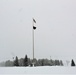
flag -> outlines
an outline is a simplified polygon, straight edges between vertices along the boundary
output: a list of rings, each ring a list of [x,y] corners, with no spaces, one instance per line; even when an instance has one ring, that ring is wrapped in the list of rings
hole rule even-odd
[[[36,28],[33,24],[33,28],[35,31]],[[36,23],[35,19],[33,19],[33,22]]]
[[[34,23],[36,23],[35,19],[33,19]]]
[[[33,27],[34,31],[36,28],[34,25]]]

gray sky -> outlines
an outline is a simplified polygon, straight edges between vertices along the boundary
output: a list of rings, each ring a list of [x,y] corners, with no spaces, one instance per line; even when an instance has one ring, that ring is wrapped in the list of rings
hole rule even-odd
[[[26,55],[27,53],[28,57],[32,58],[32,18],[34,17],[37,23],[36,22],[37,29],[35,31],[35,58],[49,58],[50,60],[50,55],[52,59],[53,57],[57,59],[58,58],[76,58],[76,0],[0,0],[0,61],[2,61],[10,59],[12,60],[12,57],[17,55],[19,58],[24,57],[25,57],[25,53]]]

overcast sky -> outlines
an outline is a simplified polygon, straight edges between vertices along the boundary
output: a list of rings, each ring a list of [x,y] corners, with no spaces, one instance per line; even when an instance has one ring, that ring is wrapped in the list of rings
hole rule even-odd
[[[24,58],[26,54],[27,54],[29,58],[32,58],[32,18],[35,18],[36,22],[36,24],[35,24],[37,28],[34,32],[35,32],[35,58],[46,58],[50,59],[50,55],[52,59],[53,57],[57,59],[60,58],[74,58],[75,60],[76,56],[76,0],[0,0],[0,61],[8,60],[10,59],[11,61],[13,57],[18,56],[20,58]]]

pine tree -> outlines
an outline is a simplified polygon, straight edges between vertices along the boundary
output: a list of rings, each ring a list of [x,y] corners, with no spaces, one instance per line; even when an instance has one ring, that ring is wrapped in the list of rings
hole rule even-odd
[[[28,59],[27,55],[25,55],[24,62],[24,66],[28,66]]]
[[[71,65],[71,66],[75,66],[74,60],[72,58]]]
[[[19,66],[18,59],[17,55],[16,58],[14,62],[14,66]]]

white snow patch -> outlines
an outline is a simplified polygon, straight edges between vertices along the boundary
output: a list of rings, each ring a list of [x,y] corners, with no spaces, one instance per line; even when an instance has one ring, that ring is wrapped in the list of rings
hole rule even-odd
[[[63,66],[44,66],[42,67],[0,67],[0,75],[5,74],[17,74],[15,75],[20,74],[76,74],[76,67],[70,67],[72,66],[67,67]]]

